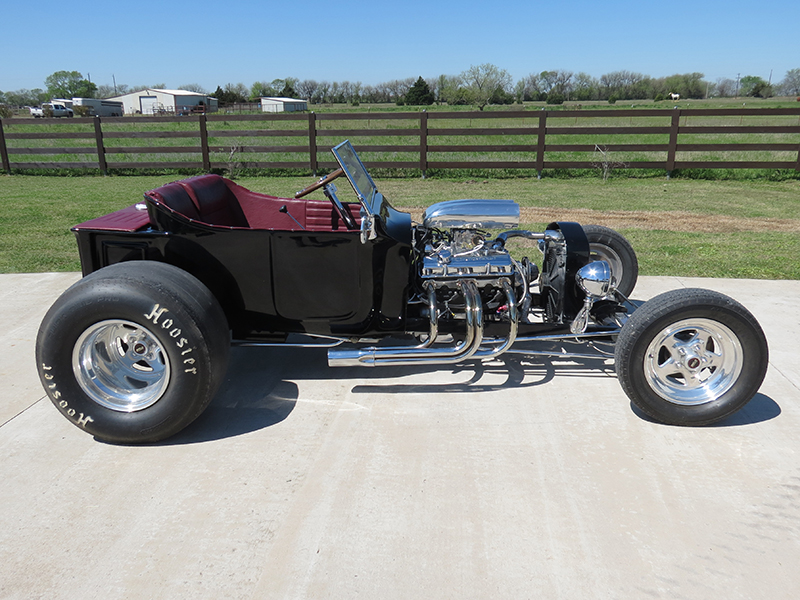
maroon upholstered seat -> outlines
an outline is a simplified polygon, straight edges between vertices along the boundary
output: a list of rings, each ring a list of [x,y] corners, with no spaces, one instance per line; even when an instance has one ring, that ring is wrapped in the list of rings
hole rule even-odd
[[[144,194],[149,198],[186,218],[213,226],[291,231],[304,230],[319,232],[330,231],[347,231],[346,227],[329,201],[321,200],[282,198],[251,191],[225,178],[213,174],[195,177],[167,184]],[[358,230],[360,220],[360,206],[356,203],[344,203],[345,208],[353,216]]]

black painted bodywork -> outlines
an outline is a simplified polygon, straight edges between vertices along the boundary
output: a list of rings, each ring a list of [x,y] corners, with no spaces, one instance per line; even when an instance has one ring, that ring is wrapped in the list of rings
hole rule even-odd
[[[410,216],[385,205],[379,213],[376,239],[361,244],[359,230],[314,231],[216,226],[187,218],[145,195],[145,205],[137,205],[74,227],[84,276],[107,265],[128,260],[152,260],[170,263],[187,271],[204,283],[220,301],[235,338],[256,340],[282,337],[293,332],[341,336],[365,336],[402,330],[409,283],[412,248]],[[287,203],[298,202],[290,199],[277,199]],[[359,210],[356,203],[349,210]]]
[[[416,256],[424,250],[418,240],[415,248],[410,215],[396,210],[378,193],[370,208],[375,217],[375,238],[362,242],[360,230],[348,230],[327,201],[278,198],[252,192],[218,176],[205,176],[168,184],[145,194],[145,202],[75,226],[84,276],[108,265],[131,260],[149,260],[169,263],[190,273],[207,286],[223,306],[234,339],[255,341],[282,340],[291,332],[344,337],[371,337],[404,332],[427,333],[428,318],[418,305],[408,305],[418,280]],[[577,223],[552,223],[547,229],[560,230],[567,243],[566,265],[559,286],[542,292],[541,304],[546,305],[548,294],[557,293],[561,314],[547,323],[520,323],[519,335],[564,331],[583,303],[583,294],[574,283],[577,270],[589,261],[589,246],[582,228]],[[209,223],[220,216],[204,217],[187,203],[180,213],[170,195],[181,186],[208,188],[209,182],[251,211],[219,224]],[[507,333],[507,324],[486,319],[486,334],[501,337]],[[464,330],[462,321],[440,322],[440,331],[458,335]],[[295,219],[313,210],[316,218],[309,215],[306,229]],[[359,215],[360,204],[344,204],[350,214]]]

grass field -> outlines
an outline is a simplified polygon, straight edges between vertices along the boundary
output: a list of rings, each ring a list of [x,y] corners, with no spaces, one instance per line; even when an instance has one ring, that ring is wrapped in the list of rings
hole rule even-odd
[[[609,225],[629,237],[639,256],[642,274],[800,280],[800,181],[717,181],[614,178],[604,182],[599,177],[571,179],[501,178],[436,178],[377,178],[378,186],[394,205],[419,216],[423,208],[435,202],[457,198],[509,198],[521,203],[523,227],[539,230],[554,219]],[[80,268],[75,241],[69,226],[140,201],[143,192],[180,177],[174,175],[123,177],[61,177],[0,175],[0,272],[74,271]],[[287,197],[314,180],[309,177],[256,177],[238,179],[245,188]],[[535,248],[521,248],[514,251],[538,258]],[[340,188],[343,199],[348,191],[343,184]]]

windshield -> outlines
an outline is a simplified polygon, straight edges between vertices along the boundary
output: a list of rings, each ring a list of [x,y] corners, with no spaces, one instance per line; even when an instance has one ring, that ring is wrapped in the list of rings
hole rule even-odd
[[[333,153],[346,175],[359,199],[368,207],[372,206],[374,197],[377,192],[376,186],[356,153],[348,139],[332,149]]]

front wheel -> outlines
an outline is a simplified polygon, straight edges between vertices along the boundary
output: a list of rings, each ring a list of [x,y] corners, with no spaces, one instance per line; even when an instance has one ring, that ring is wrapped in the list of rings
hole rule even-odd
[[[620,332],[615,349],[616,371],[622,388],[634,404],[650,417],[667,424],[684,425],[706,425],[727,417],[742,407],[755,395],[764,379],[768,364],[768,345],[762,329],[751,313],[735,300],[714,291],[699,289],[683,289],[664,293],[647,302],[633,313]]]
[[[138,443],[158,441],[176,433],[193,421],[208,405],[225,374],[230,347],[227,320],[217,300],[203,284],[188,273],[170,265],[148,261],[131,261],[117,264],[101,269],[77,282],[54,303],[41,324],[36,345],[37,368],[44,388],[54,405],[74,424],[102,440],[114,443]]]
[[[637,282],[639,269],[637,257],[633,248],[627,239],[620,233],[610,228],[599,225],[584,225],[583,228],[589,242],[590,252],[590,260],[594,261],[601,260],[608,262],[612,273],[617,283],[617,289],[626,297],[630,296]]]

